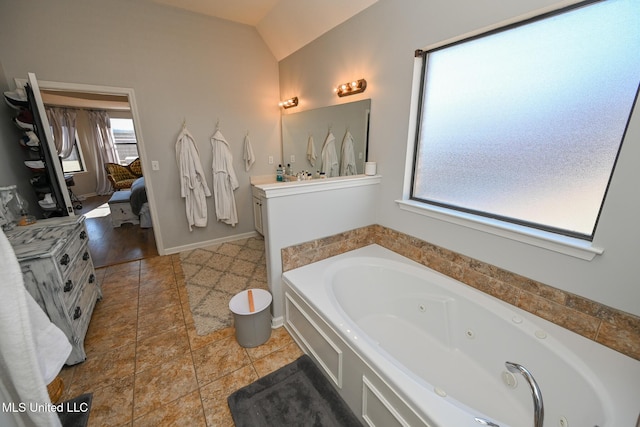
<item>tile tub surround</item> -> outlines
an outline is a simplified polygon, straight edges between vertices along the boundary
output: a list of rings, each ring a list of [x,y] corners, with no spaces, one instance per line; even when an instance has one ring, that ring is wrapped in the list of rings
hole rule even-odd
[[[282,249],[283,272],[333,256],[375,243],[504,301],[635,359],[640,361],[640,317],[609,307],[574,294],[561,290],[429,243],[425,241],[379,225],[371,225],[346,232]]]

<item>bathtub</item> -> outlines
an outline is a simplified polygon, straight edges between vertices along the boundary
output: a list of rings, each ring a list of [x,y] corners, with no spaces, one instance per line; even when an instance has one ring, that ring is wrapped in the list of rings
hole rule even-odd
[[[605,347],[472,288],[377,245],[366,247],[286,272],[283,276],[285,303],[285,326],[306,353],[310,354],[365,425],[389,426],[474,427],[489,425],[504,427],[533,427],[534,407],[531,387],[523,375],[510,373],[504,365],[508,361],[522,365],[532,374],[542,394],[545,427],[634,427],[640,412],[640,362]]]

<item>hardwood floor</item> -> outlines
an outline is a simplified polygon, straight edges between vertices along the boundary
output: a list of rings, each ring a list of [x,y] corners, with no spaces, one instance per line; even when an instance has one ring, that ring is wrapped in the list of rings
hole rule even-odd
[[[89,236],[89,247],[95,268],[110,266],[126,262],[148,258],[158,255],[155,243],[153,228],[144,229],[136,225],[126,223],[116,228],[112,226],[108,204],[109,196],[98,196],[88,198],[82,202],[83,210],[77,210],[75,214],[82,214],[86,216],[86,224]]]

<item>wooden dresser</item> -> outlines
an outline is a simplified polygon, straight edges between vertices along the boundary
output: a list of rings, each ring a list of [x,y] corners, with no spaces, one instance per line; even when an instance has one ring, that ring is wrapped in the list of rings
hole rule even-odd
[[[66,334],[72,346],[72,351],[66,362],[69,366],[85,361],[84,339],[96,301],[102,297],[100,286],[96,278],[95,271],[88,247],[88,236],[83,216],[39,220],[36,224],[16,228],[6,233],[20,263],[26,288],[50,319],[55,324]]]

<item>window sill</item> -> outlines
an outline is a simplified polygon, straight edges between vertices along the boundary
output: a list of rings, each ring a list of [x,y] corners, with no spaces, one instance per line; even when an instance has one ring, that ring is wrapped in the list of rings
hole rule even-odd
[[[428,205],[410,200],[395,200],[400,209],[410,212],[470,228],[531,245],[585,260],[590,261],[597,255],[601,255],[605,249],[593,246],[591,242],[513,224],[435,206]]]

